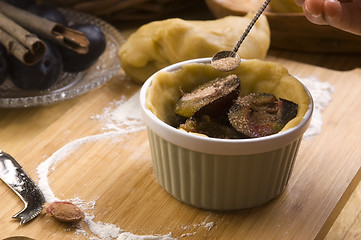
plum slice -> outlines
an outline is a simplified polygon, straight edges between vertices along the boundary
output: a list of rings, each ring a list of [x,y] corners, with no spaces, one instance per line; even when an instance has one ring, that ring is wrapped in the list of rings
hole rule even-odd
[[[198,115],[187,119],[184,124],[180,124],[179,128],[184,130],[188,132],[195,133],[203,134],[209,137],[227,139],[235,139],[244,138],[244,136],[230,125],[226,116],[222,118],[222,116],[216,117],[212,117],[208,115]]]
[[[181,116],[186,117],[192,117],[195,113],[211,115],[220,114],[221,110],[227,111],[232,104],[234,99],[236,99],[239,93],[240,85],[240,81],[238,77],[234,74],[223,78],[217,78],[198,87],[190,93],[186,93],[180,98],[176,104],[175,109],[175,113]]]
[[[251,138],[260,137],[271,135],[277,133],[292,119],[297,115],[298,104],[281,98],[278,98],[271,94],[265,93],[252,93],[243,97],[238,97],[237,99],[230,109],[228,114],[228,118],[232,126],[241,133]]]

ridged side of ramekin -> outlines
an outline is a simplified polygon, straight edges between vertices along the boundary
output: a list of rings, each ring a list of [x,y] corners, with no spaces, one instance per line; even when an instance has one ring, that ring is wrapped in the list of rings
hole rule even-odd
[[[183,202],[199,208],[218,210],[229,210],[250,208],[264,204],[278,196],[283,191],[289,180],[302,137],[287,145],[272,151],[248,155],[218,155],[199,152],[183,148],[165,140],[148,128],[148,133],[155,176],[164,189],[177,199]]]

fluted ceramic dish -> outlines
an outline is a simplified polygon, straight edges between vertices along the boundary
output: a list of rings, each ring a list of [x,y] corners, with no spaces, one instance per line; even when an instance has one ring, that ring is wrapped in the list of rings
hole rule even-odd
[[[140,100],[142,115],[147,127],[154,171],[157,180],[164,189],[177,199],[183,202],[199,208],[218,210],[228,210],[249,208],[261,205],[277,197],[285,188],[291,175],[292,170],[303,135],[309,124],[313,109],[313,102],[309,91],[302,85],[308,96],[309,102],[307,110],[297,126],[273,135],[251,139],[220,139],[201,136],[179,130],[167,124],[156,116],[147,105],[147,91],[158,73],[164,71],[174,71],[180,69],[184,64],[195,63],[210,64],[210,58],[185,61],[169,66],[156,73],[145,82],[140,93]],[[159,91],[158,95],[167,93]]]
[[[19,108],[36,106],[52,104],[74,98],[84,94],[104,83],[116,74],[120,69],[120,62],[117,56],[117,50],[124,41],[123,36],[111,25],[100,19],[90,15],[76,11],[70,10],[60,9],[68,21],[79,23],[88,23],[93,24],[99,27],[105,35],[107,43],[105,51],[98,59],[96,63],[86,70],[76,73],[71,73],[63,72],[59,80],[49,89],[39,91],[19,89],[11,82],[9,78],[0,86],[0,107],[5,108]]]

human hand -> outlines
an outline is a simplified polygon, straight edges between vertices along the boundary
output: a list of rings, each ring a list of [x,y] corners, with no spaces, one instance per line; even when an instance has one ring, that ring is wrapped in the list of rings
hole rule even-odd
[[[298,0],[294,0],[297,4],[303,8],[303,11],[308,20],[316,24],[325,25],[330,25],[336,28],[359,35],[361,35],[361,0]]]

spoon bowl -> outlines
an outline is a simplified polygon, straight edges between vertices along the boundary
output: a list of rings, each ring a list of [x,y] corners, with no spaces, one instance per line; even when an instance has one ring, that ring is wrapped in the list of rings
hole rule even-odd
[[[239,48],[241,44],[252,28],[269,3],[271,1],[269,0],[265,0],[265,1],[248,26],[234,48],[233,51],[222,51],[215,54],[212,59],[211,63],[213,67],[217,70],[225,72],[234,70],[234,69],[238,67],[241,62],[240,58],[237,53]]]
[[[240,57],[236,52],[232,51],[220,51],[214,55],[211,61],[212,66],[219,71],[225,72],[230,71],[231,71],[237,68],[241,62],[241,58]]]

